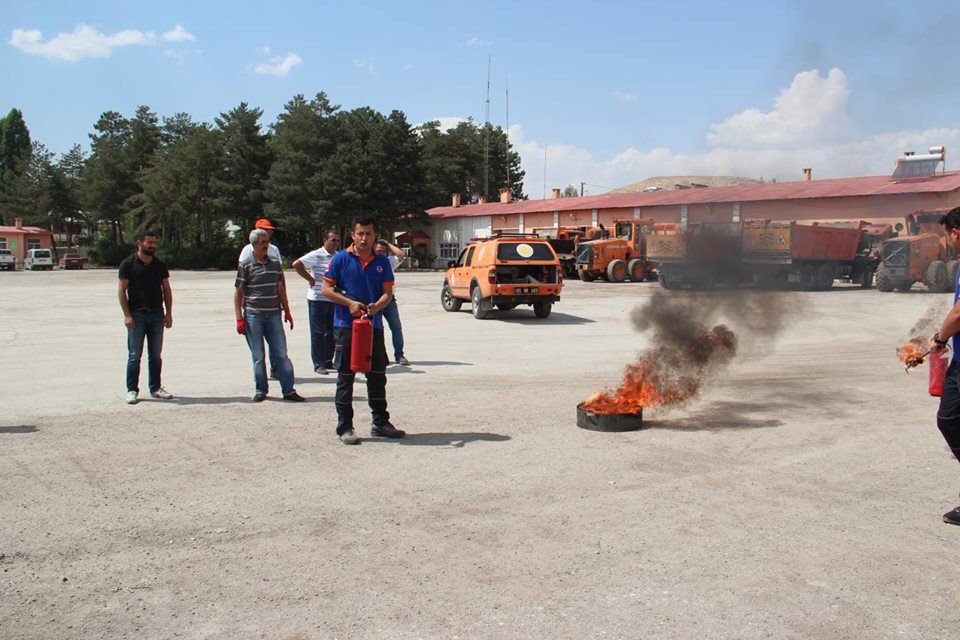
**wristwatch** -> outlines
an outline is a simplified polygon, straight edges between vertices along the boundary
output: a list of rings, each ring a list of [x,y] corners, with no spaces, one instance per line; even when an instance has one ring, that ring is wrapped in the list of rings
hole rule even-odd
[[[934,343],[941,346],[945,346],[947,344],[949,340],[942,340],[939,335],[939,332],[938,332],[934,334],[933,339]]]

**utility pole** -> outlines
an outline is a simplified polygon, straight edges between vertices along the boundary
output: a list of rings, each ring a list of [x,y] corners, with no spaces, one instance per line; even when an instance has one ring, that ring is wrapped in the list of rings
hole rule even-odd
[[[506,131],[507,141],[505,158],[506,168],[507,188],[510,189],[512,194],[512,186],[510,174],[510,156],[509,133],[510,128],[509,119],[509,76],[507,71],[506,76],[505,83]]]
[[[488,67],[485,109],[485,137],[484,160],[484,198],[489,202],[489,141],[490,119],[490,83],[491,61],[491,57],[488,53]]]
[[[546,200],[546,194],[547,172],[547,151],[548,150],[544,149],[544,159],[543,182],[543,199]]]
[[[584,194],[584,190],[585,182],[581,181],[580,185],[581,185],[580,191],[580,195],[582,198]]]

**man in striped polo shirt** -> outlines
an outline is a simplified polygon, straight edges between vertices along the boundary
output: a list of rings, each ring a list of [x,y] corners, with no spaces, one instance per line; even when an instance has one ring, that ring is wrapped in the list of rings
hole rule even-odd
[[[269,236],[265,230],[255,229],[249,237],[254,253],[240,263],[236,277],[234,301],[238,333],[245,336],[252,357],[255,383],[254,402],[261,402],[267,397],[268,383],[264,340],[269,347],[271,360],[277,362],[279,379],[284,399],[297,402],[306,400],[294,390],[294,371],[292,363],[287,356],[287,348],[281,313],[293,330],[293,320],[286,295],[285,282],[280,262],[268,254]]]

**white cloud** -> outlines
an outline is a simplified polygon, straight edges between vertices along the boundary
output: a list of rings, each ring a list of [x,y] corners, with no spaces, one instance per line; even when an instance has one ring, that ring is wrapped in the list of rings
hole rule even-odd
[[[833,67],[824,79],[816,69],[796,74],[790,86],[782,90],[775,102],[773,111],[765,112],[752,108],[733,115],[718,123],[712,125],[706,139],[710,144],[717,146],[755,146],[809,144],[817,142],[838,142],[850,128],[850,122],[845,110],[850,93],[844,71]]]
[[[619,101],[626,102],[635,102],[639,99],[637,95],[625,92],[617,91],[613,91],[613,97]]]
[[[362,57],[353,60],[353,64],[354,68],[360,69],[366,71],[372,76],[376,74],[376,67],[373,58]]]
[[[166,41],[176,42],[183,41],[196,41],[196,37],[192,34],[188,32],[178,23],[173,29],[162,34],[162,39]]]
[[[466,46],[471,47],[478,47],[489,46],[490,42],[487,41],[475,36],[470,36],[465,42]]]
[[[278,77],[286,77],[292,69],[294,67],[302,63],[302,59],[296,53],[289,53],[284,56],[278,56],[274,57],[268,62],[259,64],[255,66],[254,71],[259,74],[270,75]]]
[[[42,56],[49,59],[73,62],[86,58],[109,58],[115,49],[126,46],[152,44],[155,40],[154,32],[144,32],[137,30],[122,30],[112,34],[106,34],[93,27],[80,23],[73,31],[68,33],[62,32],[44,43],[42,31],[34,30],[14,29],[7,43],[25,53]]]

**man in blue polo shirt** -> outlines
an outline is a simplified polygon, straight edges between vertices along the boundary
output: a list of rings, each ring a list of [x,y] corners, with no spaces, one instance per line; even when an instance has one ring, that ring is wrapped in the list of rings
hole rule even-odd
[[[374,329],[371,371],[366,374],[367,395],[373,422],[371,435],[375,437],[402,438],[406,433],[390,424],[385,391],[387,358],[384,339],[382,311],[391,301],[394,281],[392,268],[386,257],[374,253],[373,248],[376,236],[375,221],[371,218],[358,218],[352,224],[353,246],[334,255],[324,276],[322,291],[324,297],[337,305],[334,314],[334,366],[338,372],[335,404],[338,416],[336,432],[343,443],[353,445],[362,442],[353,429],[353,390],[355,375],[350,366],[352,324],[354,319],[366,315],[372,320]]]

